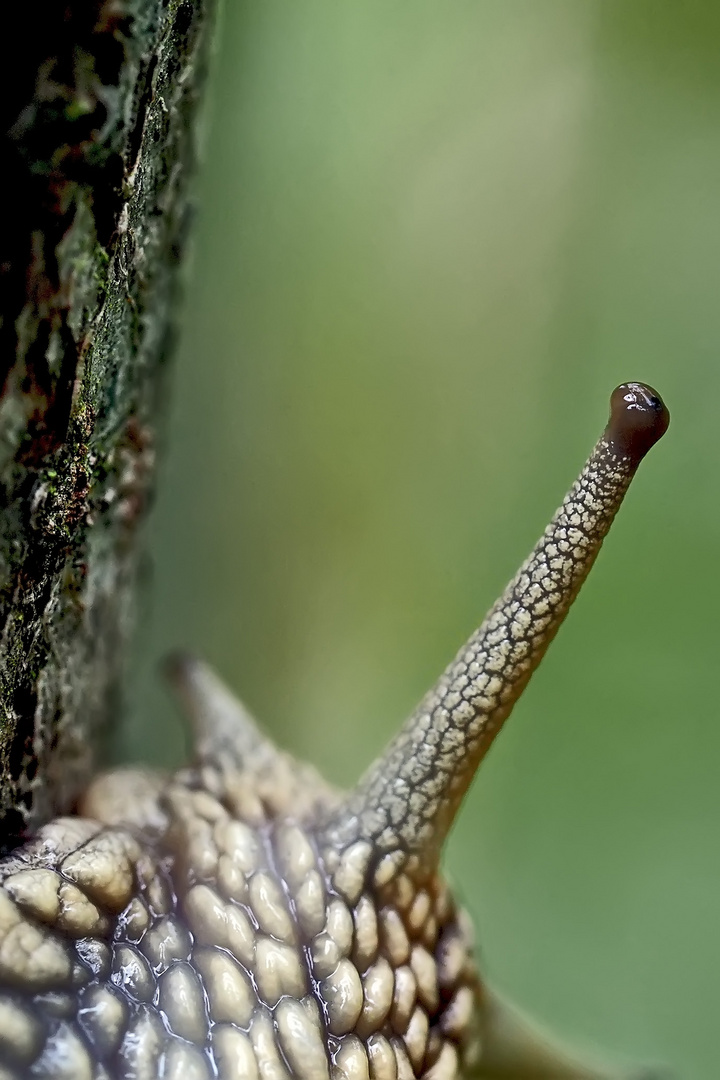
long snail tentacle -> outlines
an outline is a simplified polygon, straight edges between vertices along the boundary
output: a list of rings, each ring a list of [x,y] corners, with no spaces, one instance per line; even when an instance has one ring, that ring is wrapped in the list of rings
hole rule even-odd
[[[336,792],[311,769],[276,748],[206,666],[187,658],[172,663],[172,679],[193,721],[194,761],[170,777],[135,768],[119,770],[93,780],[76,816],[50,822],[33,840],[0,861],[0,1080],[212,1080],[458,1080],[462,1075],[498,1080],[606,1080],[617,1075],[576,1063],[526,1026],[483,983],[476,967],[470,928],[437,871],[440,848],[478,764],[540,661],[583,582],[642,457],[668,426],[668,413],[657,394],[642,384],[628,383],[613,394],[610,422],[583,471],[527,562],[380,761],[348,796]]]
[[[372,840],[381,851],[399,849],[436,863],[443,841],[476,769],[546,652],[588,574],[642,458],[668,427],[669,415],[657,392],[641,383],[619,385],[612,395],[610,420],[581,473],[523,566],[385,753],[338,810],[327,831],[330,841],[341,844],[359,836]]]

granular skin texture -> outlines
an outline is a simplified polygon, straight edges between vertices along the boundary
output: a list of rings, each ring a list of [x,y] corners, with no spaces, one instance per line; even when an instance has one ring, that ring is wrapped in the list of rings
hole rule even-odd
[[[5,1077],[94,1078],[137,1076],[302,1078],[456,1076],[459,1062],[475,1054],[474,1022],[480,990],[469,927],[439,876],[420,871],[410,858],[389,868],[368,842],[355,842],[342,850],[325,846],[309,822],[332,812],[339,798],[312,773],[279,754],[262,766],[254,754],[249,763],[205,761],[162,784],[138,771],[98,779],[86,796],[97,817],[59,819],[41,830],[36,840],[3,862],[0,895],[0,1045]],[[144,829],[117,822],[113,788],[131,789],[148,823]]]

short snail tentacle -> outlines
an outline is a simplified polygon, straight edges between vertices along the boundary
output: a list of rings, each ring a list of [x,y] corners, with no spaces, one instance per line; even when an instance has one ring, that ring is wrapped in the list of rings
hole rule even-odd
[[[197,759],[220,762],[229,756],[235,766],[244,766],[255,756],[272,757],[278,753],[272,742],[263,735],[249,711],[205,663],[188,653],[176,652],[165,660],[165,672],[187,715],[190,719],[193,731],[193,748]]]
[[[325,832],[330,845],[343,847],[361,836],[385,852],[402,851],[415,856],[425,868],[433,869],[460,803],[479,764],[545,654],[589,572],[642,458],[668,427],[669,415],[659,395],[649,386],[635,382],[619,385],[612,395],[609,422],[579,476],[530,555],[508,587],[383,755],[332,817]]]
[[[262,733],[250,712],[208,665],[190,654],[177,652],[165,661],[165,672],[191,723],[193,740],[193,759],[197,765],[217,769],[229,784],[238,773],[252,775],[254,785],[271,806],[275,816],[291,813],[298,817],[313,818],[338,801],[338,793],[310,765],[293,759]]]

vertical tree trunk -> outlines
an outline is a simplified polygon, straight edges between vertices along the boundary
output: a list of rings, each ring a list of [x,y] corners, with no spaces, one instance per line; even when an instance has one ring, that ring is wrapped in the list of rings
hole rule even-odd
[[[208,48],[210,0],[71,0],[67,4],[25,0],[14,16],[24,25],[4,36],[2,115],[3,127],[4,219],[0,235],[0,387],[0,813],[5,841],[70,805],[91,765],[92,750],[112,719],[131,617],[139,551],[138,535],[151,487],[157,417],[161,411],[172,302],[188,221],[188,178],[195,156],[194,125]]]

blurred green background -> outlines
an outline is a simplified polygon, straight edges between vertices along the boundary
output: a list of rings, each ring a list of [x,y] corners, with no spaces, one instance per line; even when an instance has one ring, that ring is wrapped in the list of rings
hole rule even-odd
[[[605,423],[609,390],[624,378],[648,380],[664,394],[674,418],[669,434],[644,465],[589,584],[476,783],[452,837],[446,865],[478,926],[486,973],[521,1004],[570,1038],[629,1059],[666,1062],[684,1080],[716,1080],[720,955],[720,734],[717,723],[720,512],[717,495],[720,308],[720,5],[667,0],[481,0],[294,4],[226,2],[213,78],[194,258],[183,302],[183,333],[152,533],[154,569],[148,584],[131,715],[120,754],[176,764],[186,752],[185,732],[155,673],[158,658],[171,647],[187,645],[210,660],[282,743],[342,784],[352,784],[471,631],[540,533]]]

